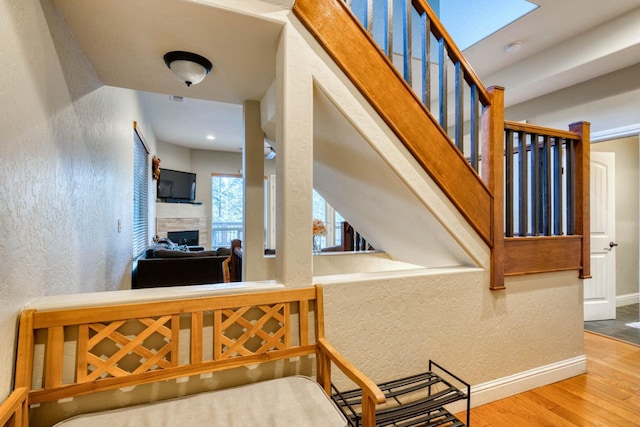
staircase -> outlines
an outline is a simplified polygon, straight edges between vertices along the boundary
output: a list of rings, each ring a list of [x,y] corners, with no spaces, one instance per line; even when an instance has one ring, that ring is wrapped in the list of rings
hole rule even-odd
[[[583,279],[590,277],[589,252],[589,123],[572,124],[569,132],[504,121],[504,89],[499,87],[485,88],[439,21],[425,0],[406,2],[388,2],[388,8],[380,22],[374,20],[373,0],[366,0],[359,19],[351,8],[351,0],[297,0],[293,9],[295,14],[346,75],[471,226],[491,249],[491,289],[504,289],[504,276],[577,269]],[[393,49],[394,32],[402,32],[402,49]],[[402,28],[394,28],[392,16],[399,11],[402,17]],[[411,28],[419,28],[420,46],[413,46],[416,32]],[[514,235],[514,223],[519,224]]]

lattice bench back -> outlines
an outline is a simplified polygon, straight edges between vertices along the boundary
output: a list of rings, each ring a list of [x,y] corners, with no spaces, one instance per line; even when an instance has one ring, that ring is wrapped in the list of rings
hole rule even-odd
[[[29,387],[29,405],[106,390],[195,375],[270,361],[315,354],[317,340],[324,337],[321,287],[145,303],[47,311],[27,310],[21,314],[16,373],[16,387]]]

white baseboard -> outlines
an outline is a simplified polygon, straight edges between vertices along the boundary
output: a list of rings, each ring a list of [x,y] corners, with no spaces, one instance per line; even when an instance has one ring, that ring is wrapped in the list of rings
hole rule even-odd
[[[586,372],[586,356],[582,355],[577,357],[505,377],[485,383],[477,385],[471,387],[471,408],[476,407],[542,386],[564,380],[582,374]],[[466,402],[460,401],[446,407],[451,413],[455,413],[466,410]]]
[[[640,301],[640,293],[631,293],[633,294],[620,295],[616,297],[616,307],[620,307],[622,306],[634,304],[638,304]]]

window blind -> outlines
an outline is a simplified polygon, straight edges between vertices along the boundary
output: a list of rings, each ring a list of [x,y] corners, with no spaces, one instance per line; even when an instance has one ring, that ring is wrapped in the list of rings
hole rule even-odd
[[[136,129],[134,133],[134,140],[133,191],[134,198],[133,237],[133,254],[134,258],[139,256],[146,248],[148,244],[148,179],[149,175],[148,170],[148,151],[143,140]]]

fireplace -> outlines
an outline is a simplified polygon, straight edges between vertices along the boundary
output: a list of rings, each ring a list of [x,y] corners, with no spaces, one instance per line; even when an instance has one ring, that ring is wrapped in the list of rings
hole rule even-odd
[[[199,230],[185,230],[183,231],[171,231],[167,232],[167,237],[173,242],[180,245],[197,246],[199,245]]]

